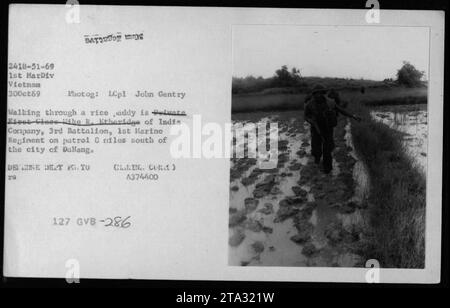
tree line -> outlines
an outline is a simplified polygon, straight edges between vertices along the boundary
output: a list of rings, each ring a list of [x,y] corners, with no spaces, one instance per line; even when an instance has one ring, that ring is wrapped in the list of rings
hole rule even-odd
[[[281,68],[276,70],[273,76],[268,78],[249,76],[241,78],[237,77],[233,77],[232,82],[232,93],[235,94],[259,92],[263,92],[275,88],[283,88],[285,92],[299,93],[309,91],[313,83],[318,82],[326,83],[332,87],[348,87],[369,86],[372,84],[402,86],[412,88],[425,86],[425,82],[423,79],[425,73],[416,69],[411,63],[404,61],[402,66],[397,72],[395,81],[393,78],[387,78],[382,81],[377,82],[360,79],[330,78],[308,77],[303,77],[299,69],[295,67],[289,69],[287,65],[283,65]]]

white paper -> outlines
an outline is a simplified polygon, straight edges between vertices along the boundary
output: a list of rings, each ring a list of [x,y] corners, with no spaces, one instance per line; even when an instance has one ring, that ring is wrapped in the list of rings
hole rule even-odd
[[[429,139],[428,172],[426,254],[426,268],[419,270],[381,269],[381,282],[438,282],[440,267],[440,246],[443,58],[443,14],[439,12],[383,11],[381,25],[368,25],[364,18],[366,10],[319,10],[89,6],[79,6],[79,23],[72,8],[61,5],[11,5],[9,14],[9,40],[8,53],[9,73],[23,73],[22,78],[11,74],[8,82],[25,82],[29,84],[9,86],[8,90],[22,92],[8,97],[8,109],[23,110],[24,115],[8,115],[7,119],[58,119],[63,124],[8,124],[8,138],[45,138],[31,145],[8,141],[6,170],[4,275],[12,277],[66,277],[75,261],[81,278],[185,279],[210,280],[327,281],[365,282],[367,269],[361,268],[253,267],[243,268],[228,265],[229,158],[204,158],[178,159],[171,156],[170,143],[175,137],[170,135],[170,125],[160,125],[159,120],[180,120],[190,126],[201,116],[201,124],[216,123],[223,128],[231,121],[231,92],[233,27],[240,25],[355,26],[377,27],[385,25],[430,27]],[[72,123],[75,118],[82,124],[125,119],[140,124],[80,126]],[[112,134],[67,134],[69,129],[103,129]],[[67,147],[89,148],[92,153],[63,152],[65,138]],[[143,166],[143,171],[115,171],[115,167],[131,167],[132,163]],[[163,129],[163,134],[134,134],[136,129]],[[168,112],[183,111],[187,116],[151,114],[155,111]],[[49,111],[75,111],[76,115],[53,115]],[[126,179],[137,173],[147,174],[147,178],[138,180]],[[167,167],[171,170],[154,172],[148,165]],[[154,97],[136,97],[137,91],[151,93]],[[129,128],[133,133],[121,136],[118,130]],[[198,149],[194,140],[190,150],[193,157]],[[41,80],[26,73],[43,73]],[[40,111],[40,118],[36,114],[26,115],[29,110]],[[50,128],[63,130],[63,134],[49,132]],[[193,127],[191,139],[200,134]],[[23,150],[19,153],[12,149],[14,144]],[[83,96],[69,96],[70,90]],[[90,139],[90,144],[74,139]],[[46,170],[48,165],[62,170]],[[152,136],[154,143],[142,140]],[[140,139],[138,144],[131,143],[132,138]],[[57,143],[50,143],[50,138],[59,139]],[[125,144],[120,143],[120,138],[128,138]]]

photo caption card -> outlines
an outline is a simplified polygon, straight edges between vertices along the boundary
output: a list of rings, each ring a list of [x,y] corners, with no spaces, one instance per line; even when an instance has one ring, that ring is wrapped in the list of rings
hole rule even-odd
[[[443,13],[431,11],[381,11],[382,23],[368,23],[365,10],[326,10],[50,5],[10,5],[9,18],[7,128],[6,158],[4,275],[10,277],[52,277],[67,278],[294,281],[369,282],[435,282],[439,281],[442,149]]]

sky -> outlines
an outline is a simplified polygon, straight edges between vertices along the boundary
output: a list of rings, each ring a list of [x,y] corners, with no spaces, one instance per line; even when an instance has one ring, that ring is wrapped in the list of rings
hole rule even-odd
[[[404,61],[408,61],[418,69],[426,73],[425,78],[428,79],[429,35],[429,30],[425,27],[349,26],[315,26],[269,25],[246,25],[233,27],[233,77],[244,77],[249,75],[267,77],[273,76],[275,71],[283,65],[299,68],[302,76],[337,77],[346,78],[380,80],[387,78],[396,78],[396,72],[402,65]]]

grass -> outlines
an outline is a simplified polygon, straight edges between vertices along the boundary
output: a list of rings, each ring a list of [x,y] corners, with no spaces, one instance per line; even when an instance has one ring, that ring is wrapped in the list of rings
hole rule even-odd
[[[368,91],[364,94],[356,93],[358,92],[348,93],[344,92],[342,96],[343,98],[349,101],[358,101],[363,104],[367,106],[402,105],[423,104],[427,103],[427,88],[402,88],[398,87],[387,90],[385,89],[373,89]]]
[[[371,189],[369,199],[369,221],[371,228],[369,239],[369,244],[365,251],[367,259],[377,259],[382,267],[389,268],[423,268],[425,259],[425,218],[426,196],[426,180],[416,167],[412,159],[405,154],[400,133],[372,119],[369,114],[369,109],[361,105],[353,105],[352,108],[358,113],[363,115],[364,121],[352,125],[353,142],[360,156],[367,166],[371,179]]]
[[[236,94],[262,92],[284,92],[307,93],[315,84],[319,83],[328,88],[334,88],[359,91],[358,90],[362,87],[374,89],[372,88],[386,89],[398,87],[398,83],[391,81],[381,81],[361,79],[324,77],[304,76],[295,81],[285,81],[283,82],[274,77],[266,78],[257,78],[253,76],[248,76],[244,78],[232,77],[232,93]]]
[[[407,154],[402,144],[402,134],[395,130],[370,118],[370,110],[376,106],[384,108],[395,105],[426,103],[427,90],[422,88],[416,89],[396,88],[375,88],[367,89],[363,95],[360,91],[340,91],[342,100],[349,102],[349,108],[362,116],[364,120],[360,123],[354,122],[352,126],[353,142],[357,151],[368,168],[371,180],[371,189],[369,199],[368,216],[370,227],[367,243],[361,252],[368,259],[377,259],[383,268],[423,268],[425,260],[425,238],[426,179]],[[279,92],[281,93],[233,95],[232,108],[234,118],[239,118],[240,114],[275,111],[280,110],[297,110],[301,112],[306,94],[292,94]]]
[[[342,99],[351,102],[358,102],[363,104],[372,106],[393,105],[416,104],[427,104],[427,89],[422,88],[414,89],[395,87],[397,88],[369,88],[363,95],[360,91],[350,90],[339,91]],[[273,110],[291,110],[298,109],[302,110],[306,94],[302,93],[294,94],[274,91],[275,93],[268,91],[259,93],[232,95],[232,113],[255,111],[258,110],[264,111]]]
[[[303,110],[303,104],[306,94],[247,94],[243,95],[233,95],[232,100],[232,112],[244,112],[253,111],[260,110],[258,111],[277,110],[287,110],[298,109]]]

